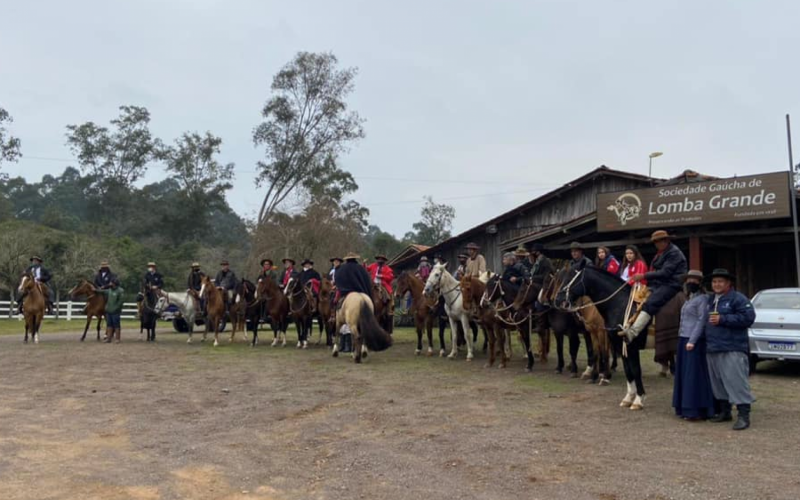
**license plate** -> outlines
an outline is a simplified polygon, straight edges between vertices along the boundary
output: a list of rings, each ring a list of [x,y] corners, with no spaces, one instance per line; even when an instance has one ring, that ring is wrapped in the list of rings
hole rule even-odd
[[[792,342],[769,342],[769,350],[788,351],[796,351],[796,344]]]

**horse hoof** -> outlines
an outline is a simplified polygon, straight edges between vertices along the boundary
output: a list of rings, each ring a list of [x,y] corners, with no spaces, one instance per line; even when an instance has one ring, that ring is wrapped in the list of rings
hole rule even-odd
[[[215,340],[213,346],[216,347],[219,345],[218,341]]]
[[[554,373],[559,375],[563,374],[563,370],[561,369],[556,369],[554,372]]]
[[[191,338],[187,340],[187,344],[191,344],[192,343],[192,339]]]
[[[609,380],[605,378],[601,378],[598,383],[599,386],[607,386],[611,383],[610,382]]]
[[[444,357],[445,355],[446,354],[444,350],[440,350],[439,355],[439,357]]]
[[[415,355],[418,356],[420,355],[421,351],[420,349],[415,349]]]
[[[466,361],[469,362],[473,361],[473,357],[471,356],[467,356]]]
[[[334,358],[338,357],[339,353],[338,351],[334,351],[332,354],[332,355]]]
[[[633,411],[639,411],[643,410],[643,406],[642,404],[634,403],[632,405],[631,403],[630,410]]]
[[[578,374],[576,372],[572,372],[571,371],[570,378],[575,379],[577,379],[578,378]]]
[[[486,369],[492,368],[492,365],[489,363],[485,363],[487,364],[484,364],[483,368]]]
[[[624,408],[627,407],[631,407],[632,405],[632,401],[622,400],[619,406]]]
[[[456,355],[452,354],[447,356],[448,359],[452,360],[456,359]]]

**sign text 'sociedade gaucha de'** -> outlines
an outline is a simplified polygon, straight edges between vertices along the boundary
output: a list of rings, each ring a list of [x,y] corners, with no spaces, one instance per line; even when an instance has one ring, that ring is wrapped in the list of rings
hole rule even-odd
[[[611,193],[597,194],[597,219],[599,232],[649,228],[660,228],[788,217],[790,213],[788,172],[774,173],[658,187]]]

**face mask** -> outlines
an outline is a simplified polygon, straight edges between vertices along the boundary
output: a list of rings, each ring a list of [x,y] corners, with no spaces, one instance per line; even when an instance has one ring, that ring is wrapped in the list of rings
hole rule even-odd
[[[155,268],[148,268],[148,270],[150,273],[154,273],[155,272]]]
[[[687,293],[689,294],[693,294],[697,293],[700,289],[700,285],[696,283],[686,283],[684,286]]]

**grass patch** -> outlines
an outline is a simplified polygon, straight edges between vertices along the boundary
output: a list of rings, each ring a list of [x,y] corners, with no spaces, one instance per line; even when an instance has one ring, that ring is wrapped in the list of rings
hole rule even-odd
[[[64,332],[82,332],[85,326],[85,320],[79,319],[68,321],[64,319],[44,319],[40,331],[41,334]],[[0,321],[0,335],[13,335],[15,334],[24,335],[25,328],[25,324],[24,320],[18,320],[16,317],[12,318],[3,317]],[[138,320],[124,320],[121,322],[123,333],[135,330],[138,334],[139,324]],[[92,336],[96,336],[96,319],[91,324],[87,335],[87,339]],[[101,337],[105,332],[105,323],[104,321],[101,331]]]

